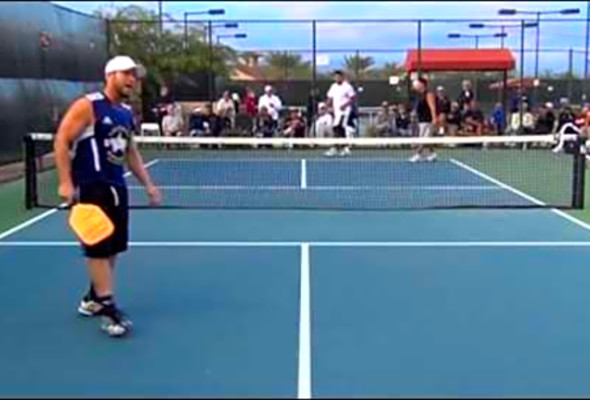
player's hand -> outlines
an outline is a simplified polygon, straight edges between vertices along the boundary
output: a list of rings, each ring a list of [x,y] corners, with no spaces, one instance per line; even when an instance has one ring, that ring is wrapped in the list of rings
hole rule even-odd
[[[160,192],[158,188],[154,185],[150,185],[146,187],[146,191],[150,199],[150,205],[152,206],[156,206],[160,205],[162,201],[162,197]]]
[[[58,191],[59,196],[65,201],[68,205],[73,203],[75,194],[75,189],[72,183],[73,182],[67,182],[59,184]]]

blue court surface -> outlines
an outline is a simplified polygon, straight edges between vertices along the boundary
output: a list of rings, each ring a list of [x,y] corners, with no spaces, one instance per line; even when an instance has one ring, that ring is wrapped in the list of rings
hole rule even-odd
[[[0,235],[0,301],[4,308],[0,315],[0,396],[253,397],[347,397],[590,396],[590,227],[558,211],[546,209],[498,210],[347,211],[277,210],[141,210],[131,211],[131,247],[119,260],[116,285],[118,300],[133,319],[136,328],[131,336],[120,340],[108,338],[99,329],[99,321],[77,316],[76,307],[87,286],[86,271],[78,244],[66,224],[67,212],[51,210],[36,220]],[[252,185],[293,185],[300,189],[335,183],[310,174],[303,183],[298,163],[292,174],[279,183],[263,176]],[[506,196],[519,195],[496,185],[494,189]],[[482,186],[478,178],[458,184]],[[379,174],[366,184],[381,186]],[[337,185],[358,185],[355,179]],[[222,184],[239,185],[242,179]],[[179,181],[172,185],[192,185]]]

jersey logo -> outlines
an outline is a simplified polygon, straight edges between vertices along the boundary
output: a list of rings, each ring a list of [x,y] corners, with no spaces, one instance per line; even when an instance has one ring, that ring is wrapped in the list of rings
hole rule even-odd
[[[109,116],[105,116],[102,121],[103,124],[108,125],[113,125],[113,123]]]
[[[107,151],[107,159],[112,163],[119,165],[123,165],[125,162],[130,136],[129,130],[123,126],[116,126],[109,132],[108,137],[104,140],[104,144]]]
[[[91,101],[93,102],[96,101],[103,100],[104,98],[103,94],[99,92],[94,92],[96,93],[91,93],[86,95],[86,98]]]

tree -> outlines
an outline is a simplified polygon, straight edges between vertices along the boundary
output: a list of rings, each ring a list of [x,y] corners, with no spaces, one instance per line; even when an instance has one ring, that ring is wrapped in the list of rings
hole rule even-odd
[[[226,47],[214,46],[211,53],[208,45],[204,40],[205,27],[189,26],[186,44],[183,24],[165,25],[161,33],[157,13],[138,6],[132,5],[112,10],[98,9],[94,15],[110,20],[109,37],[110,50],[111,54],[127,54],[145,66],[148,74],[147,80],[148,84],[170,85],[182,75],[204,73],[213,70],[217,76],[225,76],[229,74],[226,61],[233,54]],[[171,19],[166,14],[165,19]]]
[[[375,63],[373,58],[369,56],[366,57],[358,55],[352,56],[344,56],[344,62],[345,68],[350,77],[357,77],[358,72],[358,78],[363,79],[369,70]]]
[[[304,62],[300,54],[296,54],[285,52],[270,52],[265,58],[266,66],[264,70],[266,76],[271,79],[287,79],[291,78],[300,79],[308,79],[312,74],[310,62]]]

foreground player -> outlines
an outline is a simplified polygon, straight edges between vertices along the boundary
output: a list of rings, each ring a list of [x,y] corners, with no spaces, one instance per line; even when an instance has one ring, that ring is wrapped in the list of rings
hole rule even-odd
[[[135,127],[130,107],[121,102],[132,94],[137,79],[138,67],[130,57],[118,56],[110,60],[105,67],[106,84],[103,91],[86,95],[73,103],[62,120],[54,142],[55,157],[59,178],[59,195],[69,204],[75,202],[95,204],[102,208],[115,226],[115,231],[110,237],[92,246],[82,245],[86,259],[91,284],[78,309],[81,314],[88,316],[101,316],[103,321],[102,328],[111,336],[122,336],[129,332],[132,324],[128,317],[117,307],[113,295],[113,277],[117,254],[126,251],[128,243],[128,196],[124,172],[125,163],[145,188],[153,206],[161,203],[161,196],[143,165],[142,157],[133,143],[132,138]],[[69,157],[73,149],[73,160]]]

